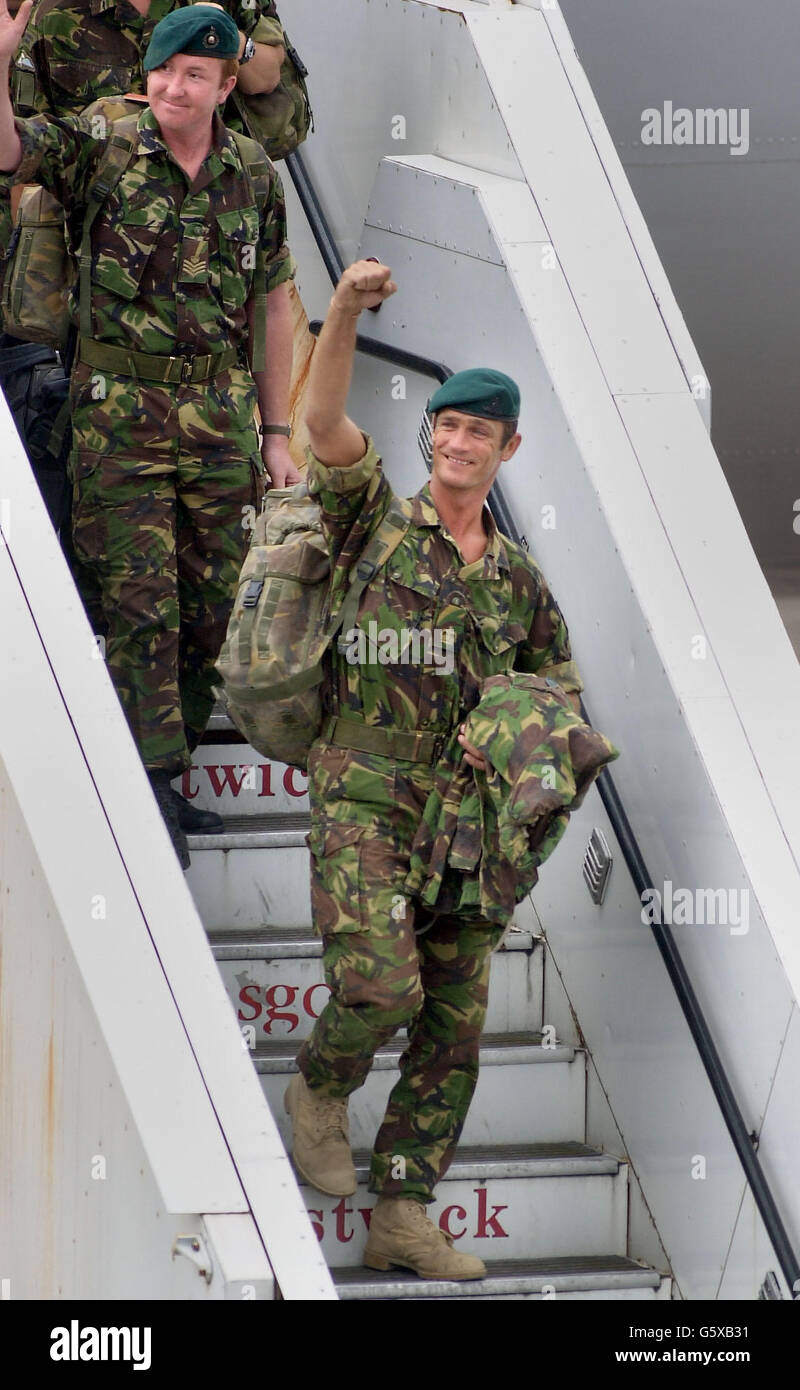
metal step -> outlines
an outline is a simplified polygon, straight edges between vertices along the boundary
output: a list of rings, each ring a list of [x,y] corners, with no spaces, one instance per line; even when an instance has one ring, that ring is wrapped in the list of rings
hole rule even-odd
[[[340,1300],[495,1299],[506,1301],[527,1299],[584,1300],[668,1300],[671,1292],[670,1279],[657,1271],[624,1257],[601,1254],[551,1258],[487,1261],[487,1279],[456,1282],[424,1280],[399,1270],[382,1273],[356,1268],[333,1268],[332,1273]]]
[[[204,925],[209,933],[237,937],[267,928],[292,929],[311,922],[309,853],[306,838],[311,825],[309,813],[299,808],[254,815],[223,815],[223,833],[187,836],[192,859],[186,878]],[[509,949],[531,949],[530,932],[508,934]]]
[[[281,849],[298,846],[307,848],[307,836],[310,829],[310,814],[306,811],[292,811],[253,815],[237,814],[223,816],[224,832],[212,834],[189,834],[187,838],[190,850],[199,851],[224,851],[234,849]]]
[[[462,1136],[462,1143],[473,1145],[557,1142],[566,1138],[585,1141],[585,1053],[566,1044],[549,1045],[549,1039],[532,1032],[483,1036],[480,1052],[481,1072]],[[403,1040],[396,1040],[379,1050],[365,1085],[349,1097],[350,1130],[353,1148],[371,1148],[384,1114],[389,1093],[396,1081]],[[297,1045],[292,1041],[258,1041],[251,1054],[284,1142],[290,1146],[291,1127],[283,1106],[283,1093],[293,1071]]]
[[[460,1250],[487,1258],[486,1251],[501,1252],[505,1258],[567,1257],[578,1247],[588,1254],[626,1253],[628,1168],[617,1158],[576,1143],[564,1142],[558,1144],[512,1145],[489,1148],[460,1147],[427,1212],[433,1221],[452,1237]],[[378,1198],[367,1191],[369,1153],[354,1155],[359,1185],[355,1195],[345,1198],[327,1197],[299,1178],[304,1199],[328,1264],[339,1267],[357,1265],[362,1261],[372,1209]]]
[[[267,926],[283,929],[311,922],[309,859],[306,838],[311,823],[307,812],[294,811],[268,815],[224,817],[225,830],[219,835],[188,835],[192,861],[185,877],[206,929],[238,934]]]
[[[277,930],[271,928],[261,933],[238,934],[210,933],[210,940],[229,996],[240,1023],[252,1023],[259,1037],[291,1037],[296,1042],[309,1035],[328,998],[328,987],[324,984],[321,959],[322,943],[309,929]],[[543,1026],[543,949],[535,949],[535,938],[528,932],[529,949],[497,950],[492,959],[486,1032],[494,1033]]]
[[[212,931],[206,933],[217,963],[237,961],[273,961],[293,958],[320,957],[322,952],[322,941],[307,925],[281,929],[265,928],[245,931],[235,928]],[[528,930],[513,928],[504,936],[497,953],[514,952],[530,954],[544,946],[544,938]]]
[[[214,707],[206,729],[206,736],[219,732],[232,733],[238,734],[238,732],[221,704],[217,703]],[[244,736],[240,734],[238,736],[244,743]]]

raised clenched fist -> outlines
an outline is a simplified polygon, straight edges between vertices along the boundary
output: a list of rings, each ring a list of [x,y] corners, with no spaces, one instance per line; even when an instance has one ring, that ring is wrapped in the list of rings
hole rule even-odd
[[[396,292],[397,286],[391,278],[391,269],[375,260],[361,260],[353,264],[345,270],[334,293],[331,306],[357,317],[362,310],[376,307]]]

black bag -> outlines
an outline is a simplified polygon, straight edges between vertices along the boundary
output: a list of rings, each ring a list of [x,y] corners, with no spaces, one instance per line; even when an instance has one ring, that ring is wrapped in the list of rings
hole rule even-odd
[[[24,446],[53,526],[57,533],[69,525],[71,491],[67,470],[71,438],[68,410],[69,377],[56,351],[44,345],[22,342],[3,334],[0,338],[0,383]]]

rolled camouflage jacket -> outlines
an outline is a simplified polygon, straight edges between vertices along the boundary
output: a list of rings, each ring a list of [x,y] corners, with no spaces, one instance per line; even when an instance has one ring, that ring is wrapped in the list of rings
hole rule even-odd
[[[187,0],[152,0],[146,16],[125,0],[37,0],[12,71],[11,89],[15,112],[22,116],[45,112],[57,117],[80,114],[94,99],[144,92],[147,84],[140,64],[156,24],[174,10],[182,8]],[[273,0],[223,0],[223,8],[231,15],[240,31],[259,43],[274,45],[283,43],[283,31]],[[225,123],[235,130],[242,127],[232,102],[223,111]]]
[[[152,111],[147,106],[137,124],[138,143],[131,163],[97,214],[92,230],[92,319],[94,340],[149,354],[162,355],[221,352],[247,343],[247,302],[253,284],[258,241],[264,249],[267,293],[294,275],[294,262],[286,240],[286,217],[281,180],[273,168],[264,216],[260,218],[237,148],[218,116],[214,115],[214,143],[190,190],[183,171],[169,154]],[[15,121],[24,150],[12,183],[40,183],[64,205],[72,255],[78,250],[90,183],[114,126],[92,115],[93,107],[86,115],[51,119],[41,116]],[[77,299],[74,290],[69,305],[77,324]]]
[[[477,906],[489,921],[508,922],[514,907],[538,881],[538,869],[563,837],[571,811],[579,806],[604,765],[619,756],[617,749],[573,710],[563,690],[553,681],[533,675],[516,673],[491,677],[483,683],[480,701],[465,721],[465,736],[490,762],[487,773],[477,772],[456,756],[441,762],[412,850],[406,892],[417,895],[424,904],[450,913]]]

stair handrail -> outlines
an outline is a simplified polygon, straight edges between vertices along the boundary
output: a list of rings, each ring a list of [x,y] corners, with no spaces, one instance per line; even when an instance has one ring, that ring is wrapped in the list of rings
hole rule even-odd
[[[756,1151],[759,1140],[756,1131],[749,1132],[696,993],[689,978],[669,924],[664,923],[660,906],[657,919],[649,923],[732,1141],[793,1300],[800,1299],[800,1265]],[[597,788],[629,872],[641,899],[649,893],[651,903],[661,902],[608,767],[597,777]],[[345,267],[311,179],[299,154],[295,151],[286,161],[316,242],[333,284],[337,283]],[[356,340],[357,351],[443,382],[454,373],[445,364],[401,348],[397,348],[360,333]],[[499,530],[517,545],[528,547],[516,527],[501,488],[495,482],[488,497],[489,506]],[[311,321],[309,331],[316,337],[322,328],[322,320]],[[592,724],[582,699],[580,709],[587,724]]]

